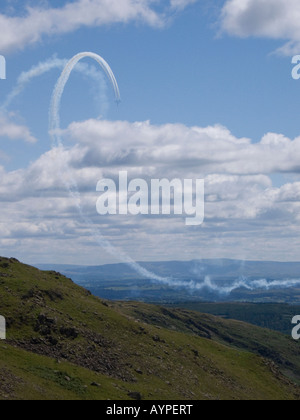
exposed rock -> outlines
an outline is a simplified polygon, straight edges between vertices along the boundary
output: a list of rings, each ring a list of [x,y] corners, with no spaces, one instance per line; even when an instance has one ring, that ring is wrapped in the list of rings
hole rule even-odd
[[[128,396],[131,398],[135,400],[140,401],[142,400],[142,395],[138,392],[130,392],[129,391]]]
[[[61,334],[67,338],[77,339],[76,338],[78,337],[79,333],[75,328],[71,327],[61,327],[59,331],[60,333]]]
[[[91,386],[94,387],[100,388],[101,386],[101,385],[95,382],[93,382],[92,381]]]

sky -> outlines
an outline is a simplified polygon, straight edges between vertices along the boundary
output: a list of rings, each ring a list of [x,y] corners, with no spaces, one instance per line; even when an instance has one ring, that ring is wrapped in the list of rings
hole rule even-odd
[[[275,261],[300,261],[300,80],[292,79],[292,56],[300,54],[300,3],[296,0],[58,0],[52,1],[2,0],[0,7],[0,55],[5,56],[7,79],[0,81],[0,187],[1,218],[0,254],[34,264],[40,263],[96,265],[123,261],[125,254],[134,261],[184,260],[215,258]],[[96,210],[98,180],[105,178],[117,179],[119,171],[128,171],[129,179],[205,179],[205,222],[200,226],[185,226],[185,217],[158,215],[114,215],[100,216]],[[54,87],[67,61],[77,54],[85,51],[96,53],[105,59],[115,74],[121,94],[121,102],[116,104],[112,87],[102,69],[91,59],[83,59],[74,70],[65,89],[61,105],[61,134],[63,148],[53,147],[49,133],[49,108]],[[78,201],[67,192],[65,179],[71,178],[77,183],[83,217],[78,212]],[[101,243],[109,243],[114,251],[110,252]]]

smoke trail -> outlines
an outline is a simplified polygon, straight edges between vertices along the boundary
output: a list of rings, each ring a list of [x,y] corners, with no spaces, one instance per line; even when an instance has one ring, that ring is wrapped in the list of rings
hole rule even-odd
[[[63,143],[60,132],[60,106],[65,87],[73,70],[80,60],[87,57],[94,59],[102,68],[105,72],[111,83],[114,91],[116,102],[120,102],[120,91],[115,77],[108,63],[101,57],[95,53],[88,52],[81,53],[73,57],[66,65],[58,81],[54,90],[51,102],[49,116],[50,117],[49,128],[50,135],[52,139],[52,148],[57,148],[63,152]],[[81,204],[81,197],[75,178],[74,180],[69,169],[66,164],[65,168],[67,172],[63,174],[62,179],[63,179],[71,197],[75,200],[76,206],[84,223],[92,229],[92,234],[97,243],[108,252],[130,266],[135,271],[140,275],[151,280],[161,282],[169,282],[170,284],[171,279],[164,278],[156,275],[145,269],[124,253],[115,247],[103,236],[101,232],[87,216],[83,212]]]
[[[5,111],[10,106],[14,99],[22,93],[26,86],[31,80],[44,74],[54,69],[63,69],[67,65],[68,61],[67,59],[60,59],[55,57],[49,59],[34,66],[29,70],[21,73],[17,80],[16,86],[14,88],[8,95],[5,100],[5,101],[1,106],[1,111]],[[101,103],[104,112],[108,106],[108,102],[104,92],[106,86],[105,81],[101,73],[97,71],[95,67],[91,67],[84,63],[79,63],[76,67],[76,71],[84,75],[89,77],[95,81],[96,86],[100,86],[100,88],[96,95],[101,97]]]
[[[53,147],[57,144],[57,149],[63,151],[63,144],[59,133],[60,123],[59,113],[61,100],[64,88],[73,70],[91,78],[95,81],[96,85],[101,87],[97,93],[101,98],[102,105],[107,103],[107,98],[103,95],[104,85],[104,80],[102,74],[94,67],[78,61],[85,57],[90,57],[94,59],[101,65],[112,84],[115,93],[116,101],[120,102],[120,94],[117,82],[109,66],[102,58],[95,54],[91,53],[83,53],[76,56],[70,61],[64,59],[52,58],[33,67],[28,71],[24,72],[19,76],[16,86],[7,97],[0,110],[5,111],[16,97],[22,93],[26,86],[31,80],[44,74],[54,69],[64,69],[55,89],[52,100],[50,112],[50,132],[53,142]],[[170,287],[183,288],[192,291],[210,291],[220,295],[229,295],[234,291],[243,288],[250,291],[257,290],[265,290],[287,288],[300,286],[300,280],[267,281],[266,279],[254,280],[250,280],[245,277],[241,277],[230,285],[223,286],[215,283],[207,275],[202,283],[193,281],[186,282],[171,278],[162,277],[154,274],[145,269],[124,253],[117,249],[103,236],[98,228],[83,213],[80,202],[80,195],[76,183],[72,178],[68,167],[66,167],[67,173],[65,172],[62,178],[66,180],[66,185],[71,196],[76,200],[76,204],[81,217],[85,224],[93,228],[93,236],[96,242],[108,252],[117,257],[134,269],[141,276]],[[64,178],[68,174],[70,178],[69,181]]]
[[[40,76],[45,73],[53,69],[62,67],[66,64],[66,60],[63,60],[55,58],[46,61],[37,65],[33,67],[28,71],[22,72],[18,79],[15,87],[7,97],[4,103],[1,107],[1,109],[7,109],[11,103],[17,96],[21,94],[27,84],[34,78]]]
[[[194,281],[187,282],[181,281],[176,281],[172,284],[178,287],[187,288],[193,291],[206,291],[215,293],[221,295],[230,295],[233,291],[241,289],[245,289],[249,291],[261,290],[265,290],[267,291],[277,289],[286,289],[294,287],[300,286],[300,279],[293,279],[281,280],[269,281],[265,279],[251,280],[245,277],[242,277],[235,281],[230,285],[223,286],[219,284],[213,283],[210,276],[206,276],[203,282],[199,283]]]
[[[64,69],[58,81],[53,93],[50,109],[50,134],[56,146],[62,146],[63,144],[61,137],[59,133],[60,127],[60,109],[61,99],[66,85],[73,70],[79,61],[86,57],[89,57],[95,60],[102,68],[104,70],[112,85],[114,90],[116,101],[120,103],[120,94],[117,82],[113,73],[107,62],[103,58],[98,55],[94,53],[87,52],[78,54],[71,59],[67,64]]]
[[[88,217],[84,214],[81,204],[81,196],[76,181],[74,180],[68,167],[66,166],[67,171],[62,178],[70,194],[74,199],[81,218],[85,224],[92,229],[92,234],[96,242],[110,254],[120,259],[140,275],[151,280],[165,285],[171,287],[185,288],[194,291],[199,291],[208,290],[221,295],[228,295],[235,290],[242,288],[249,290],[263,289],[268,290],[276,288],[285,288],[300,285],[300,280],[276,281],[269,282],[264,279],[251,281],[246,278],[241,278],[229,286],[224,286],[218,285],[212,282],[209,276],[205,277],[204,282],[200,283],[194,281],[186,282],[168,277],[162,277],[150,272],[141,266],[127,255],[115,247],[103,236],[101,232]],[[117,82],[113,73],[107,62],[97,54],[88,52],[86,53],[81,53],[73,57],[66,65],[58,81],[53,93],[50,109],[50,133],[52,140],[52,147],[63,150],[63,142],[60,133],[60,106],[65,87],[73,70],[82,58],[89,57],[95,60],[104,70],[111,83],[114,90],[116,101],[120,102],[120,94]],[[69,179],[65,177],[68,175]]]
[[[101,66],[109,78],[113,86],[117,103],[120,101],[120,94],[117,82],[113,73],[107,63],[98,55],[92,53],[84,54],[76,55],[71,61],[64,59],[52,58],[36,65],[26,72],[22,72],[17,81],[15,88],[9,93],[0,109],[2,112],[7,110],[15,98],[19,96],[30,82],[35,78],[40,76],[54,69],[65,69],[60,78],[55,93],[59,93],[56,102],[54,94],[52,101],[52,109],[49,114],[56,117],[54,119],[50,117],[50,127],[59,129],[60,124],[59,119],[59,113],[60,103],[64,88],[72,71],[76,71],[93,79],[100,88],[97,95],[101,97],[102,106],[107,103],[107,97],[102,93],[105,86],[102,74],[93,67],[79,61],[86,56],[94,58]],[[163,278],[147,271],[124,253],[114,248],[107,239],[103,237],[100,231],[93,224],[93,235],[97,243],[103,247],[109,253],[120,258],[134,269],[140,275],[155,281],[161,281]],[[66,185],[70,193],[77,201],[77,207],[80,213],[82,219],[86,224],[91,226],[92,222],[83,214],[80,204],[80,196],[75,181],[70,178]],[[57,140],[52,142],[54,148],[57,143],[59,149],[63,149],[62,141],[59,134],[51,133],[52,138]],[[70,172],[66,166],[67,173],[70,177]],[[66,172],[64,175],[63,179],[65,179]]]

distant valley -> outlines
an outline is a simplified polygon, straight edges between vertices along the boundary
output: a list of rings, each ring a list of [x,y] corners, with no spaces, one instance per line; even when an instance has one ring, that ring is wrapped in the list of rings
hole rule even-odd
[[[185,262],[176,261],[166,262],[152,262],[140,263],[144,268],[158,276],[168,279],[168,284],[143,278],[126,264],[117,264],[98,266],[88,266],[41,264],[36,265],[41,269],[45,270],[54,268],[80,285],[88,289],[94,294],[103,298],[114,300],[133,300],[162,303],[205,301],[220,302],[228,301],[233,302],[275,303],[284,303],[296,305],[300,305],[300,263],[263,262],[220,259],[212,260],[196,260]]]

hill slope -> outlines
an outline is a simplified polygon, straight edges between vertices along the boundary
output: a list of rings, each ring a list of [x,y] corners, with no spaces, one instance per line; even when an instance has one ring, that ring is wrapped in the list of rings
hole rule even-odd
[[[248,351],[269,359],[277,365],[283,373],[294,381],[300,383],[300,361],[299,342],[294,341],[290,337],[271,330],[262,328],[242,322],[233,320],[226,320],[222,318],[197,312],[193,312],[183,309],[170,309],[153,305],[129,303],[115,303],[115,305],[120,311],[144,322],[173,330],[195,335],[235,348]]]
[[[225,302],[219,303],[183,302],[181,303],[175,303],[168,305],[171,308],[180,307],[192,311],[214,315],[226,319],[232,319],[241,321],[255,325],[263,328],[267,328],[291,336],[291,321],[296,314],[300,314],[300,306],[274,303],[262,303],[258,304],[250,303],[243,303]]]
[[[133,398],[161,399],[300,399],[299,389],[288,380],[273,361],[255,354],[253,347],[241,345],[235,337],[237,329],[232,330],[232,321],[222,320],[222,325],[215,317],[186,312],[170,311],[162,313],[162,308],[138,304],[121,304],[102,301],[56,272],[43,272],[14,260],[0,258],[0,314],[7,318],[7,341],[0,342],[0,398],[17,399],[127,399]],[[298,344],[279,334],[274,339],[274,352],[283,358],[278,361],[281,368],[294,350],[298,352]],[[255,339],[261,346],[266,338],[266,331],[239,322],[239,328]],[[297,375],[297,358],[295,357],[290,368]],[[205,331],[210,326],[209,334]]]

